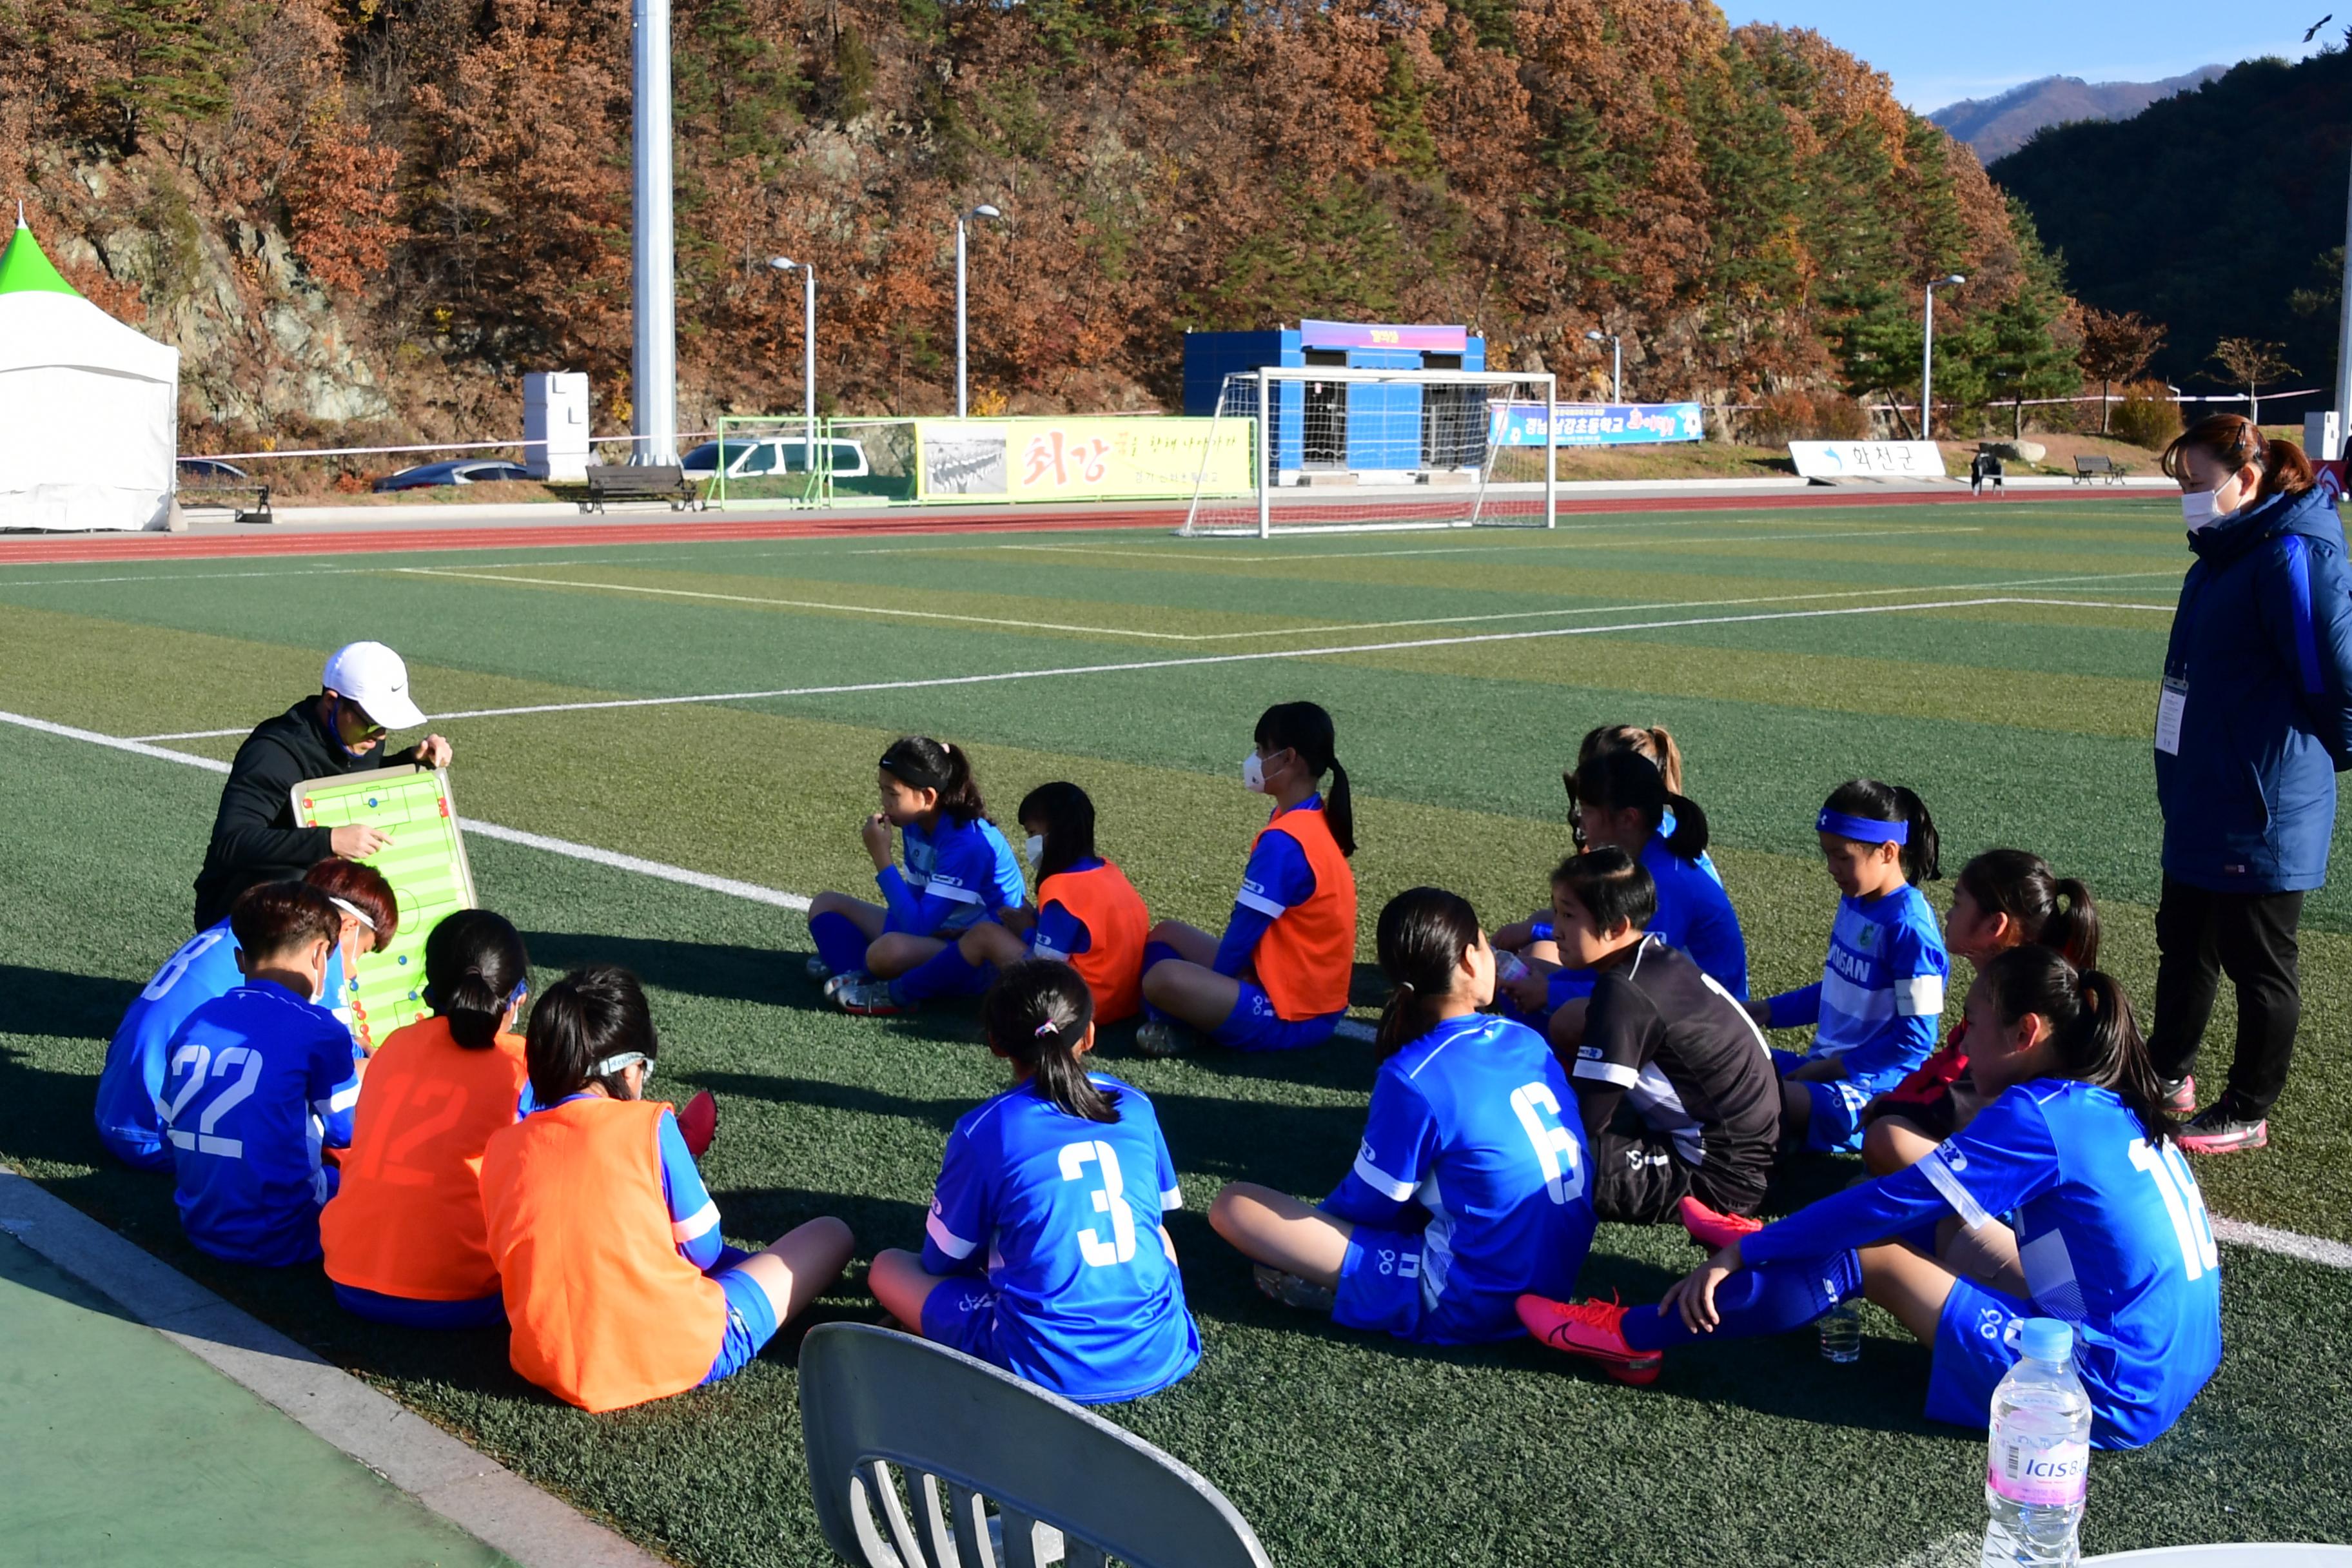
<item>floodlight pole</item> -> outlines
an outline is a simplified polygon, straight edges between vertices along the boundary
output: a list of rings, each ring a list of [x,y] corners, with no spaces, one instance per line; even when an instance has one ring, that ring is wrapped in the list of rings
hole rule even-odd
[[[677,463],[675,241],[672,197],[672,109],[669,0],[633,0],[633,448],[638,464],[665,465]]]
[[[1597,343],[1606,340],[1612,346],[1612,404],[1622,404],[1622,339],[1620,335],[1602,332],[1597,330],[1591,330],[1585,334],[1587,340]]]
[[[1932,377],[1933,295],[1936,288],[1959,285],[1967,281],[1962,275],[1953,274],[1928,282],[1926,287],[1923,340],[1923,363],[1920,439],[1932,442]]]
[[[999,219],[1002,216],[998,208],[983,203],[957,216],[955,257],[956,344],[956,417],[968,417],[967,344],[968,330],[967,288],[967,222],[972,218]]]
[[[816,468],[815,354],[816,283],[813,265],[780,256],[770,258],[770,267],[780,274],[797,269],[803,274],[803,354],[804,458],[812,473]]]
[[[2336,412],[2338,452],[2311,454],[2321,460],[2338,458],[2352,448],[2352,173],[2347,173],[2346,245],[2339,310],[2339,328],[2333,403]]]

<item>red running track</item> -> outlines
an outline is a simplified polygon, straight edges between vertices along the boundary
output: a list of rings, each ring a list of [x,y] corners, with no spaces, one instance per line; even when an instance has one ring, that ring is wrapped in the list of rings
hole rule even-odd
[[[210,534],[126,533],[0,537],[0,564],[106,562],[494,549],[498,550],[809,538],[1042,531],[1171,525],[1173,509],[1116,509],[1093,505],[1020,514],[872,514],[820,521],[802,516],[729,520],[684,513],[674,520],[568,524],[414,526],[327,525],[280,531],[263,524],[251,532]],[[1559,503],[1562,515],[1963,503],[1973,498],[1956,487],[1952,491],[1583,498]],[[1428,503],[1399,503],[1357,513],[1355,520],[1409,519]],[[2032,494],[2031,500],[2104,493],[2070,487]],[[1311,521],[1319,508],[1300,508],[1277,521]]]

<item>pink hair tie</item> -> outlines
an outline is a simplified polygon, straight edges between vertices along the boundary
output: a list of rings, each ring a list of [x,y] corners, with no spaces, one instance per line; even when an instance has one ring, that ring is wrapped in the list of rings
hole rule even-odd
[[[1058,1035],[1058,1025],[1049,1017],[1034,1029],[1034,1037],[1043,1037],[1048,1035]]]

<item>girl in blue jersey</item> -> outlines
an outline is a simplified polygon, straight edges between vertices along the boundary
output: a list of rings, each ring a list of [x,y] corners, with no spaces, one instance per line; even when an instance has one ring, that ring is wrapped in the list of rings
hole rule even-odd
[[[1182,1206],[1175,1171],[1150,1100],[1136,1089],[1085,1071],[1080,1060],[1094,1046],[1091,994],[1076,970],[1055,960],[1025,960],[1005,967],[982,1005],[990,1049],[1012,1064],[1015,1086],[962,1116],[950,1135],[920,1254],[887,1249],[876,1257],[868,1279],[876,1298],[900,1323],[1079,1403],[1102,1404],[1135,1399],[1174,1384],[1199,1363],[1200,1344],[1161,1214]]]
[[[1605,752],[1633,751],[1656,764],[1670,795],[1686,795],[1683,757],[1677,741],[1664,726],[1601,725],[1588,731],[1580,742],[1577,768]],[[1702,849],[1694,859],[1697,866],[1720,883],[1721,878],[1708,854]],[[1670,807],[1659,829],[1671,838],[1677,824]],[[1575,800],[1574,768],[1563,772],[1563,784]]]
[[[1520,1309],[1529,1330],[1555,1348],[1592,1359],[1623,1382],[1654,1382],[1664,1350],[1711,1333],[1738,1337],[1794,1330],[1851,1296],[1865,1293],[1933,1349],[1927,1418],[1982,1429],[1995,1386],[2015,1360],[2018,1327],[2025,1317],[2055,1317],[2074,1325],[2077,1369],[2093,1401],[2095,1447],[2138,1447],[2166,1432],[2218,1367],[2221,1352],[2218,1255],[2199,1188],[2176,1144],[2165,1090],[2116,982],[2038,944],[2011,949],[1984,967],[1965,1002],[1973,1078],[1993,1100],[1967,1128],[1912,1167],[1850,1188],[1724,1247],[1652,1309],[1526,1300]]]
[[[169,1041],[194,1009],[235,988],[241,980],[229,920],[225,917],[182,945],[133,1000],[109,1045],[97,1091],[93,1116],[101,1143],[119,1159],[139,1169],[170,1170],[173,1163],[162,1137],[160,1109]],[[397,904],[388,882],[372,868],[338,857],[315,864],[304,880],[326,892],[340,914],[340,930],[323,979],[322,1002],[349,1026],[347,976],[362,954],[383,949],[397,931]]]
[[[1940,922],[1916,884],[1940,877],[1937,832],[1925,804],[1910,790],[1873,780],[1853,780],[1833,791],[1817,818],[1818,837],[1830,876],[1842,893],[1821,983],[1749,1005],[1758,1020],[1770,1027],[1817,1026],[1810,1052],[1774,1051],[1783,1079],[1783,1142],[1818,1152],[1854,1152],[1863,1141],[1863,1107],[1919,1067],[1933,1050],[1946,995],[1948,957]]]
[[[170,1041],[161,1102],[161,1127],[173,1163],[176,1204],[188,1238],[199,1249],[232,1262],[280,1267],[320,1258],[319,1212],[335,1187],[335,1170],[323,1162],[322,1149],[348,1147],[360,1083],[352,1039],[346,1026],[319,1002],[342,916],[325,893],[305,882],[258,884],[240,896],[228,917],[243,983],[192,1012]]]
[[[1515,1300],[1525,1291],[1557,1294],[1578,1275],[1595,1230],[1586,1145],[1569,1081],[1544,1039],[1524,1025],[1479,1013],[1493,998],[1494,954],[1467,900],[1442,889],[1419,887],[1393,898],[1379,917],[1377,944],[1381,969],[1395,986],[1381,1020],[1378,1043],[1389,1054],[1376,1076],[1364,1138],[1352,1169],[1319,1206],[1251,1183],[1231,1183],[1219,1193],[1209,1216],[1217,1232],[1255,1263],[1258,1286],[1276,1300],[1329,1310],[1336,1323],[1429,1343],[1474,1343],[1516,1337]]]
[[[1009,844],[989,818],[967,754],[954,744],[919,736],[902,738],[886,750],[878,763],[879,810],[868,817],[860,832],[885,901],[878,906],[838,892],[821,893],[812,903],[808,925],[818,952],[809,962],[810,975],[825,979],[827,994],[845,1012],[882,1016],[904,1011],[907,1004],[893,997],[888,982],[920,967],[977,921],[1002,910],[1021,908],[1026,893],[1023,874]],[[892,863],[891,828],[899,829],[905,868]]]
[[[1573,809],[1576,839],[1580,848],[1617,847],[1639,861],[1651,875],[1658,903],[1647,932],[1686,952],[1703,971],[1738,999],[1748,996],[1748,957],[1738,919],[1719,880],[1701,864],[1709,837],[1706,816],[1695,802],[1669,790],[1658,764],[1632,749],[1599,751],[1566,780]],[[1528,973],[1511,983],[1507,994],[1522,1014],[1550,1016],[1549,1034],[1556,1047],[1572,1052],[1582,1035],[1585,1001],[1597,981],[1592,971],[1560,967],[1558,953],[1547,942],[1549,922],[1529,921],[1506,928],[1496,939],[1503,948],[1528,947]]]

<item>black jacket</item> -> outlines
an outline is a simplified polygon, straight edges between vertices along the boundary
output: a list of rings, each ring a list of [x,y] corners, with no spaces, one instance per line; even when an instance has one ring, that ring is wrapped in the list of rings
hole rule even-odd
[[[224,788],[203,868],[194,882],[194,928],[200,931],[222,920],[239,893],[264,881],[300,879],[317,861],[331,855],[331,829],[297,826],[291,788],[305,780],[415,762],[415,748],[389,756],[352,757],[319,719],[317,697],[307,697],[255,729],[238,749]]]

